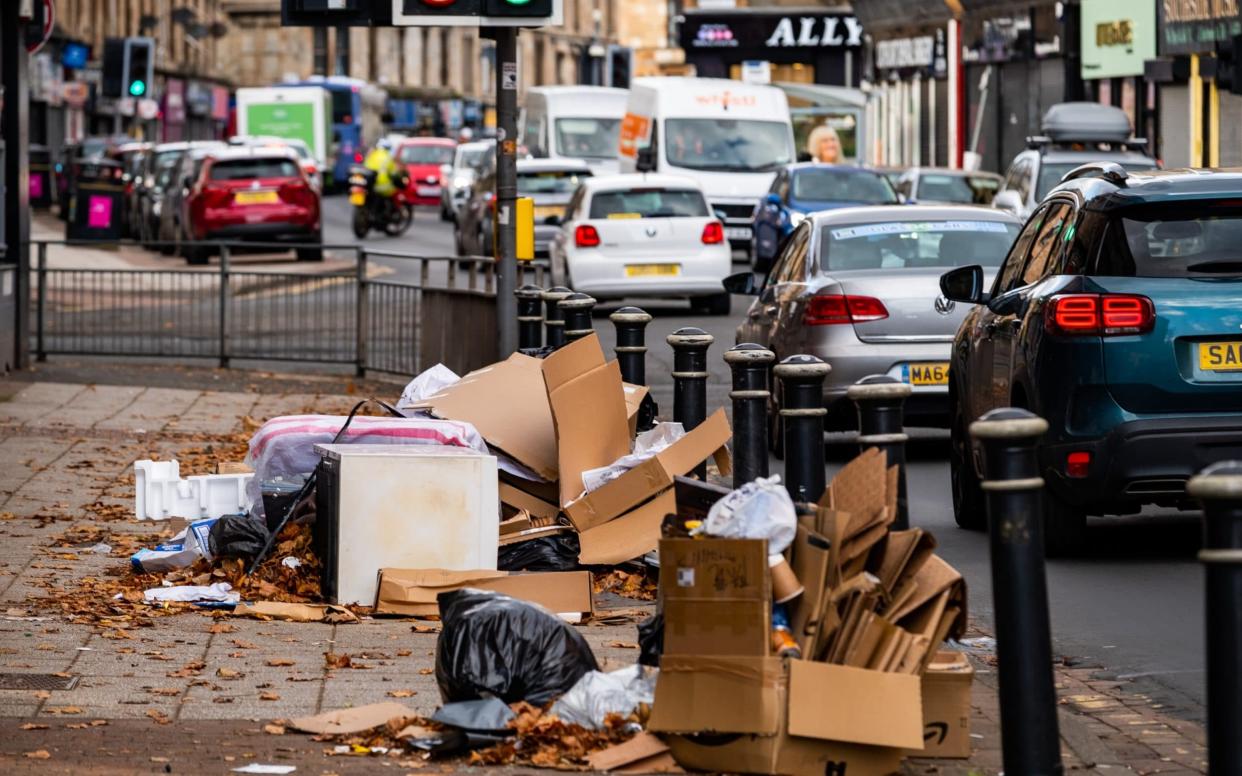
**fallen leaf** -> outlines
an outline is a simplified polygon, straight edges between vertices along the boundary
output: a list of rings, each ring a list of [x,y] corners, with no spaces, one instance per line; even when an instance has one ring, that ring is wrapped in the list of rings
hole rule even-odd
[[[33,693],[35,698],[43,700],[51,698],[51,693],[48,691],[37,691]]]
[[[286,658],[277,658],[275,659],[271,659],[266,662],[267,666],[273,667],[294,666],[296,661]]]
[[[47,750],[37,750],[30,752],[25,752],[24,757],[31,759],[38,759],[43,760],[50,759],[51,755]]]
[[[236,679],[243,676],[240,672],[234,669],[226,667],[219,667],[216,672],[216,676],[226,679]]]
[[[636,643],[625,642],[617,641],[613,641],[609,646],[613,648],[626,649],[638,649],[639,645]]]
[[[230,642],[239,649],[256,649],[258,645],[241,639],[234,639]]]
[[[49,726],[45,724],[33,723],[25,723],[20,726],[20,730],[46,730]]]
[[[161,696],[174,697],[181,694],[181,690],[178,688],[148,688],[147,691],[152,694]]]
[[[287,729],[283,726],[274,724],[268,724],[263,726],[263,731],[270,735],[284,735]]]
[[[268,691],[270,692],[260,692],[259,699],[263,701],[276,701],[280,700],[280,695],[276,693]]]
[[[412,654],[411,650],[400,650],[395,653],[399,657],[406,657]]]
[[[63,707],[49,707],[44,710],[46,713],[56,715],[74,715],[83,713],[83,709],[75,706],[65,706]]]
[[[434,669],[430,668],[423,668],[419,670],[419,675],[430,675],[434,673]]]
[[[150,762],[157,763],[166,763],[170,762],[170,758],[161,756],[150,756]]]
[[[159,710],[155,709],[150,709],[146,711],[146,715],[159,725],[166,725],[171,724],[172,720],[165,714]]]
[[[219,696],[214,698],[213,699],[213,703],[220,704],[226,704],[234,702],[234,698],[226,696]]]
[[[417,692],[410,690],[391,690],[386,693],[387,696],[397,698],[407,698],[415,696]]]
[[[352,659],[350,655],[346,654],[339,654],[331,652],[324,653],[325,661],[326,668],[349,668],[352,663]]]
[[[209,629],[209,633],[214,634],[221,634],[235,632],[235,627],[227,622],[219,622],[212,625]]]

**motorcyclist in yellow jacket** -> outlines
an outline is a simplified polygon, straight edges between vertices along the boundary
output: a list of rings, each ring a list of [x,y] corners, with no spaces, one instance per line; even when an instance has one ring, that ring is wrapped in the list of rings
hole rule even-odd
[[[386,139],[382,139],[367,155],[364,165],[367,169],[376,172],[374,187],[375,194],[382,197],[391,197],[397,192],[393,179],[399,175],[399,167],[391,151],[391,143]]]

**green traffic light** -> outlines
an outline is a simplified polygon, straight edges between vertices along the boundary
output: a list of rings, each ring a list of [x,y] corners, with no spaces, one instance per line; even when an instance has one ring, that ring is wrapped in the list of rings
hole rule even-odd
[[[526,5],[532,1],[530,0],[506,0],[504,1],[510,5],[521,6]]]
[[[138,97],[144,95],[146,91],[146,85],[144,81],[140,80],[135,80],[130,84],[129,93],[133,96]],[[529,0],[523,0],[524,3]]]

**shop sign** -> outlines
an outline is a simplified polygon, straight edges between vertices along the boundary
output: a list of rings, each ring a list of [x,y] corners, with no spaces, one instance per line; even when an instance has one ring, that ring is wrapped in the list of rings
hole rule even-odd
[[[811,49],[856,49],[862,46],[863,27],[855,16],[840,14],[823,14],[765,13],[748,10],[748,13],[685,13],[685,20],[680,26],[681,46],[686,49],[703,49],[726,48],[760,53],[770,49],[780,49],[804,51]]]
[[[1081,78],[1089,79],[1135,76],[1144,74],[1144,61],[1156,57],[1156,13],[1153,0],[1142,2],[1135,0],[1084,0],[1081,7],[1080,25],[1081,37]]]
[[[212,108],[212,96],[210,87],[198,81],[190,81],[187,86],[186,99],[190,115],[202,117],[210,115]]]
[[[166,125],[179,125],[184,123],[186,119],[185,88],[185,81],[170,78],[166,80],[164,95],[164,116]]]
[[[1159,5],[1160,54],[1197,53],[1216,50],[1217,44],[1229,41],[1235,36],[1242,34],[1242,17],[1239,0],[1162,0]]]
[[[929,35],[912,38],[902,38],[876,41],[875,46],[876,68],[883,69],[926,68],[933,64],[935,56],[935,39]]]
[[[87,83],[78,81],[72,81],[63,83],[62,90],[62,95],[64,103],[69,106],[75,108],[81,108],[85,106],[89,98],[89,86]]]
[[[211,117],[217,121],[227,121],[229,117],[229,93],[227,88],[223,86],[212,86],[212,104]]]

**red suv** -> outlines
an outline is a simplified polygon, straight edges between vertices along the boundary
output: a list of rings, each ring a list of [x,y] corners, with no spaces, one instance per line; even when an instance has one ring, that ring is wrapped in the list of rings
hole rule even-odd
[[[319,193],[308,178],[293,152],[285,149],[243,147],[226,149],[213,153],[205,159],[182,204],[183,239],[189,242],[218,240],[223,241],[286,242],[298,243],[296,254],[299,261],[320,261],[322,257],[322,237]],[[205,264],[213,251],[213,247],[189,244],[182,249],[189,264]]]
[[[442,179],[447,169],[451,169],[457,143],[448,138],[420,137],[401,141],[396,152],[396,159],[405,169],[409,177],[408,198],[414,205],[433,206],[439,207],[441,200],[441,186],[445,183]]]

